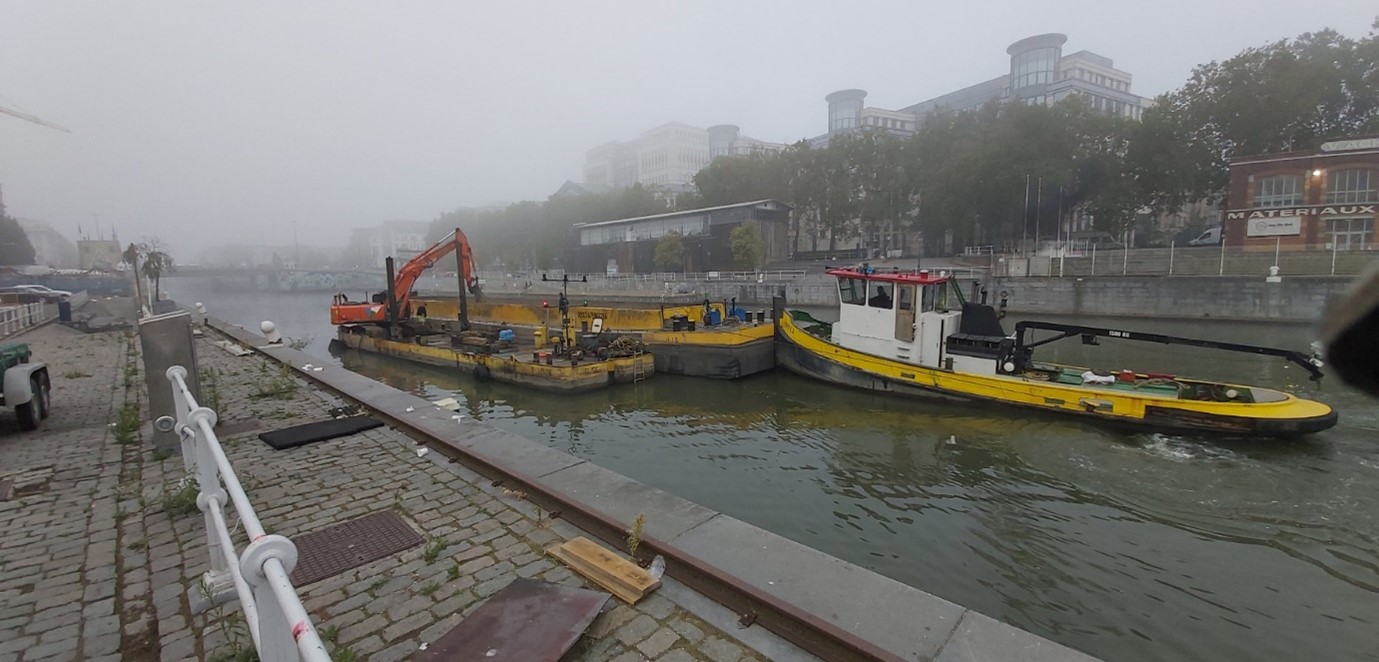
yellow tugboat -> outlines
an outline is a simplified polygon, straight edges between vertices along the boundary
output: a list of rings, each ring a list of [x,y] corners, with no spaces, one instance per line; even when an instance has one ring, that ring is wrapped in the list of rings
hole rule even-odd
[[[1338,415],[1327,405],[1273,389],[1205,381],[1151,372],[1105,372],[1035,361],[1032,350],[1050,342],[1075,337],[1090,345],[1102,338],[1184,345],[1281,357],[1304,367],[1315,381],[1321,377],[1319,358],[1288,350],[1102,328],[1044,322],[1021,321],[1008,336],[993,306],[964,300],[958,284],[945,274],[880,272],[866,267],[828,270],[837,280],[839,295],[838,322],[823,324],[803,313],[785,311],[783,299],[776,302],[777,363],[794,372],[833,383],[879,391],[1012,406],[1158,430],[1212,432],[1239,435],[1289,436],[1322,431],[1335,425]],[[1052,336],[1034,340],[1035,331],[1053,332]]]

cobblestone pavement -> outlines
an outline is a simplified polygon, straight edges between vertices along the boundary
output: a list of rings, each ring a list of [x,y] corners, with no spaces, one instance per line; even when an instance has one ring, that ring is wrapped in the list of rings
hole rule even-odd
[[[0,478],[16,476],[19,494],[0,508],[0,660],[79,659],[228,659],[253,646],[234,603],[193,616],[188,599],[208,565],[202,517],[177,488],[185,474],[180,457],[166,457],[146,441],[149,427],[130,435],[114,423],[122,406],[142,401],[142,389],[125,387],[135,355],[135,341],[118,334],[84,336],[60,327],[45,327],[25,337],[53,371],[53,415],[38,433],[19,434],[12,413],[0,418]],[[461,466],[419,456],[413,439],[387,427],[286,451],[274,451],[256,439],[257,432],[321,419],[342,402],[284,373],[260,356],[234,357],[204,339],[198,341],[203,403],[219,411],[222,442],[267,530],[291,537],[371,512],[394,509],[428,540],[426,544],[299,589],[335,657],[401,661],[448,630],[515,577],[533,577],[569,586],[592,586],[543,553],[543,547],[577,533],[564,522],[547,520],[535,506]],[[657,593],[632,608],[613,598],[567,658],[571,660],[755,660],[759,656]]]

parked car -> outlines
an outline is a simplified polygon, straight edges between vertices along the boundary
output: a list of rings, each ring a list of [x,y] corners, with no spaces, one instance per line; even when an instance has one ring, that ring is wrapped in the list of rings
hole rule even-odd
[[[25,294],[35,297],[45,302],[57,302],[68,298],[72,296],[72,292],[63,290],[56,290],[43,285],[33,284],[22,284],[3,288],[0,288],[0,292],[6,293]]]
[[[1215,227],[1207,230],[1197,237],[1188,241],[1188,245],[1193,246],[1218,245],[1222,242],[1221,228]]]

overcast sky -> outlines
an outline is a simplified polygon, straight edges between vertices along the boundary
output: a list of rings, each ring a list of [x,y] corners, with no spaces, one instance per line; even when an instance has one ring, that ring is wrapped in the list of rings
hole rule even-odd
[[[1228,57],[1245,48],[1331,26],[1352,37],[1365,36],[1379,9],[1373,1],[1122,2],[682,2],[176,2],[4,0],[0,2],[0,103],[72,129],[70,135],[0,114],[0,183],[10,215],[46,220],[70,238],[93,222],[118,229],[122,241],[156,234],[190,260],[205,245],[226,242],[291,244],[294,223],[303,244],[343,245],[351,228],[394,219],[428,220],[455,207],[545,198],[567,179],[579,180],[585,149],[674,119],[699,126],[733,122],[752,137],[785,143],[824,132],[827,92],[854,86],[868,91],[867,106],[898,108],[999,75],[1009,68],[1005,47],[1021,37],[1050,31],[1068,34],[1065,54],[1085,49],[1104,55],[1134,76],[1132,91],[1149,97],[1180,86],[1195,64]]]

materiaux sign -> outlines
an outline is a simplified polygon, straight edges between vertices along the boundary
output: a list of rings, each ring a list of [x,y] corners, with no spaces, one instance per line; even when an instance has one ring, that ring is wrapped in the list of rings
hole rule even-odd
[[[1255,219],[1247,221],[1247,235],[1253,237],[1280,236],[1292,236],[1301,234],[1301,217],[1293,217],[1267,218]]]
[[[1296,217],[1304,215],[1329,216],[1374,216],[1379,205],[1371,204],[1338,204],[1334,205],[1320,205],[1276,208],[1228,210],[1226,214],[1227,220],[1233,220],[1246,219],[1250,220],[1276,218]]]

